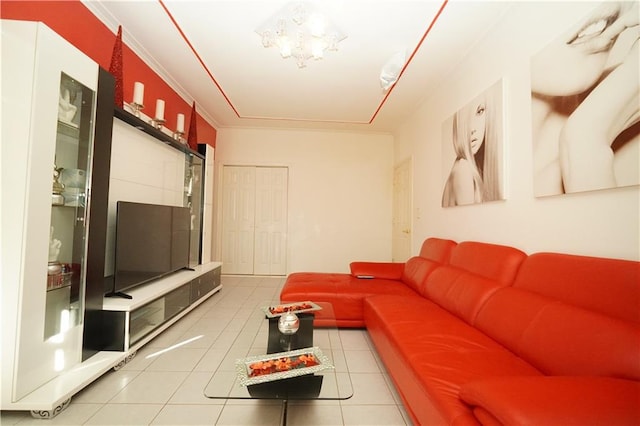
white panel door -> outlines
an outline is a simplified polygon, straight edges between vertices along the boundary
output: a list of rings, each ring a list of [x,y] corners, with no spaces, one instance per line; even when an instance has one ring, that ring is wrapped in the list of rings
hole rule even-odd
[[[288,168],[282,167],[223,166],[222,210],[222,274],[262,275],[286,275]]]
[[[411,220],[412,202],[412,164],[410,158],[397,165],[394,171],[393,196],[393,213],[392,236],[392,260],[395,262],[405,262],[411,255],[411,246],[412,224]]]
[[[255,167],[223,166],[223,194],[222,207],[223,211],[222,226],[222,274],[253,274],[254,264],[254,231],[255,209]]]
[[[256,206],[255,229],[255,251],[254,274],[263,275],[286,275],[287,205],[288,169],[283,167],[257,167],[256,172]]]

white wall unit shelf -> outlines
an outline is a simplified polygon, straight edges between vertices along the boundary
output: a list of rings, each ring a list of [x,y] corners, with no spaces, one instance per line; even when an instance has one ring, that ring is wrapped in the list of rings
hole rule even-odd
[[[6,409],[17,410],[31,410],[34,417],[48,418],[53,417],[65,408],[72,396],[90,384],[112,368],[118,369],[129,361],[141,347],[186,315],[211,296],[221,290],[220,273],[221,262],[210,262],[212,263],[197,266],[194,271],[182,271],[131,290],[132,300],[123,299],[105,298],[103,309],[128,316],[144,310],[177,289],[186,288],[198,290],[205,287],[210,290],[206,293],[197,293],[197,298],[175,315],[156,325],[137,341],[121,351],[100,351],[89,359],[60,375],[13,404]],[[211,280],[203,287],[202,283],[208,276]]]
[[[1,32],[2,56],[2,143],[1,152],[2,226],[0,282],[0,306],[3,312],[0,327],[0,410],[30,410],[35,418],[51,418],[66,408],[74,395],[112,368],[118,368],[130,360],[137,350],[220,290],[221,262],[211,262],[209,251],[203,257],[202,247],[210,247],[210,229],[192,226],[191,233],[197,251],[190,262],[190,267],[128,290],[133,299],[105,298],[105,275],[109,275],[114,246],[108,242],[115,228],[108,226],[116,201],[129,197],[134,201],[190,206],[192,217],[202,223],[203,178],[212,159],[175,142],[121,109],[114,109],[114,79],[109,73],[42,23],[2,20]],[[86,174],[86,201],[82,203],[65,199],[55,181],[54,165]],[[124,155],[113,157],[112,144],[121,129],[114,121],[114,114],[144,134],[137,146],[145,155],[133,155],[130,142]],[[152,173],[158,167],[140,161],[157,144],[161,144],[166,174],[159,175]],[[124,170],[145,178],[144,182],[120,179],[113,191],[114,174],[121,178]],[[76,102],[77,114],[68,119],[63,113],[67,108],[64,102]],[[168,186],[155,192],[151,188],[157,180]],[[140,200],[147,193],[159,194],[155,200]],[[74,274],[69,285],[64,274]],[[51,262],[61,266],[52,272]],[[51,236],[52,225],[57,233]]]
[[[102,332],[114,336],[107,349],[119,351],[131,352],[147,342],[216,292],[222,288],[220,280],[221,262],[213,262],[196,266],[193,271],[183,270],[147,284],[132,289],[127,292],[133,299],[113,297],[104,298],[103,309],[110,327]]]

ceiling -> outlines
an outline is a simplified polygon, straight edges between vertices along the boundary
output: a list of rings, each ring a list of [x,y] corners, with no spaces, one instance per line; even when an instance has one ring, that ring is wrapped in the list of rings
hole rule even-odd
[[[510,2],[437,0],[326,0],[310,2],[322,10],[348,36],[340,43],[338,52],[327,52],[322,60],[309,60],[307,67],[299,69],[293,58],[283,59],[275,48],[264,48],[256,29],[291,1],[285,0],[176,0],[106,1],[84,0],[84,4],[115,33],[120,24],[123,29],[123,40],[189,104],[195,101],[199,113],[216,128],[233,127],[276,127],[391,132],[435,90],[509,7]],[[384,64],[397,52],[405,52],[408,59],[396,84],[386,91],[382,89],[379,77]]]

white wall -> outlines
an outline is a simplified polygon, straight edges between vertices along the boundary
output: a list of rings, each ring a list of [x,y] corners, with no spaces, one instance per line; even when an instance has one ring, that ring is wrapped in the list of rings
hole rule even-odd
[[[105,261],[105,276],[113,275],[115,245],[115,233],[117,201],[125,201],[178,206],[183,206],[184,197],[185,154],[119,119],[114,118],[110,178],[108,215],[107,226],[107,243]]]
[[[409,156],[414,158],[414,229],[413,251],[417,252],[422,240],[429,236],[450,238],[457,241],[476,240],[512,245],[527,252],[550,251],[640,260],[639,206],[640,199],[638,186],[535,199],[533,192],[530,87],[530,57],[567,29],[566,19],[577,21],[582,15],[575,15],[576,3],[528,2],[513,2],[511,9],[485,39],[479,41],[472,54],[439,87],[395,133],[394,162],[398,163]],[[501,77],[505,84],[507,201],[442,209],[441,202],[443,179],[441,152],[442,122]]]
[[[223,165],[287,166],[289,171],[288,212],[288,248],[287,271],[347,272],[350,261],[358,260],[373,260],[388,261],[391,257],[391,220],[393,141],[391,135],[369,135],[347,132],[259,129],[218,129],[216,144],[215,167],[216,172],[215,187],[219,194]],[[221,210],[216,196],[216,240],[214,258],[220,259],[220,236]]]

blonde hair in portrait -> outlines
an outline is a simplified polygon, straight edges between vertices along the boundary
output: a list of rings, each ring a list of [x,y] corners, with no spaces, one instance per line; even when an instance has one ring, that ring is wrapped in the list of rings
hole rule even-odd
[[[444,187],[442,201],[443,207],[484,202],[503,199],[502,182],[502,119],[501,84],[498,82],[454,114],[451,128],[452,141],[455,158]]]

